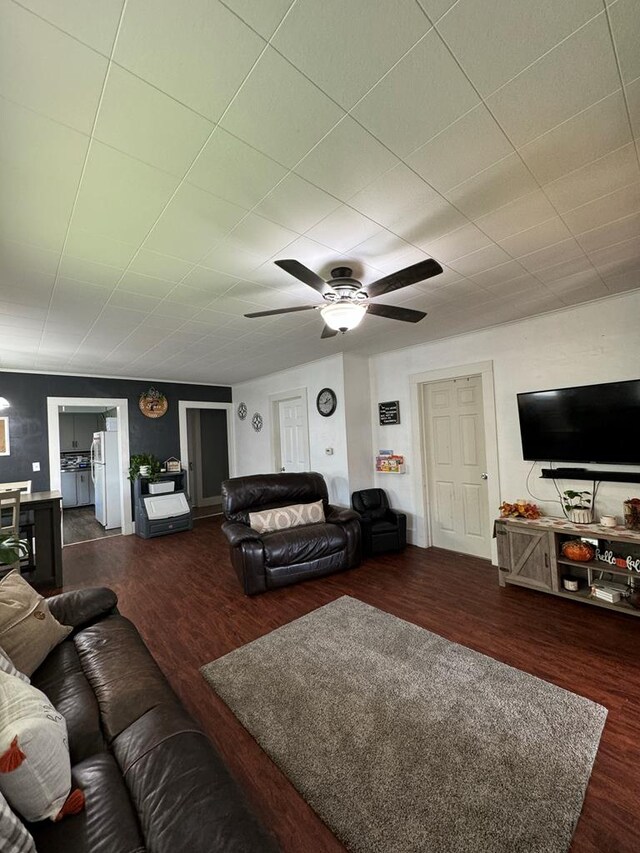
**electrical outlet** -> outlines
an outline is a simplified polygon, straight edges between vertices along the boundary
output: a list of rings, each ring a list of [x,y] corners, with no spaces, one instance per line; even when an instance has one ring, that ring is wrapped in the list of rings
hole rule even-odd
[[[39,472],[40,470],[40,463],[38,462],[33,462],[32,464],[32,468],[33,472]]]

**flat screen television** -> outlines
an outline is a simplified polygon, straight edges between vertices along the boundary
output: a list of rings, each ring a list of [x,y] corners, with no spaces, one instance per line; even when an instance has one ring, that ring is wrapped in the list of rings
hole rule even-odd
[[[522,446],[524,459],[534,461],[599,463],[640,465],[640,379],[517,394]]]

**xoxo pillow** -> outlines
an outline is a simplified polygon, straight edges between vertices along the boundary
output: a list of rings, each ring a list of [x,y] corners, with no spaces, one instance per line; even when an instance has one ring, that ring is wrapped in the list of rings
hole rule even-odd
[[[259,533],[266,533],[314,523],[324,522],[325,518],[322,499],[312,503],[293,505],[266,510],[249,514],[249,522],[252,529]]]

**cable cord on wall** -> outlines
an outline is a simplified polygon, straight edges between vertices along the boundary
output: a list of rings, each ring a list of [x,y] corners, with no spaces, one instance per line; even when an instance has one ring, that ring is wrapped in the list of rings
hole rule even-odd
[[[532,493],[530,486],[530,478],[535,466],[539,462],[534,461],[528,473],[526,480],[526,488],[528,493],[534,500],[539,501],[558,503],[562,504],[561,500],[557,501],[544,497],[539,497]],[[559,496],[560,497],[555,480],[553,480],[555,486]]]

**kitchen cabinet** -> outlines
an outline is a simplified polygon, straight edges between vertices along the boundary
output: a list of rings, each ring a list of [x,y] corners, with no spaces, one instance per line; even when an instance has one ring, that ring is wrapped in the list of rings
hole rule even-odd
[[[81,452],[88,453],[91,447],[94,432],[104,429],[104,417],[99,414],[83,413],[73,414],[63,413],[59,415],[60,433],[60,452]]]
[[[72,471],[70,472],[61,472],[61,480],[62,504],[63,508],[73,507],[77,506],[77,488],[76,471]]]
[[[91,477],[90,469],[81,469],[83,470],[65,471],[61,472],[62,500],[63,508],[77,507],[95,504],[94,487]]]

